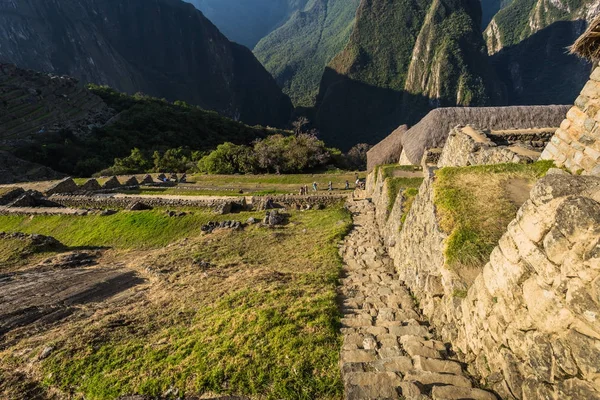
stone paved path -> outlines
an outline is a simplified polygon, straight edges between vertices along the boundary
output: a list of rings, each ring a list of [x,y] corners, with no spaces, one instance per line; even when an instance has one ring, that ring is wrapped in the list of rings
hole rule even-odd
[[[345,264],[340,294],[342,302],[342,331],[344,338],[340,361],[345,390],[345,399],[463,399],[493,400],[497,397],[488,392],[472,387],[472,383],[459,363],[448,359],[448,350],[445,344],[437,340],[416,306],[411,294],[395,274],[392,260],[388,257],[376,225],[373,204],[366,200],[349,201],[348,206],[354,217],[355,228],[347,237],[341,251]]]

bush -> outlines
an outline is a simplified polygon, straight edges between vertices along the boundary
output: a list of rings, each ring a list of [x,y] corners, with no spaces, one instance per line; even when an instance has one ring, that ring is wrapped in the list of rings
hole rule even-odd
[[[252,149],[249,146],[237,145],[227,142],[218,146],[217,149],[201,159],[198,164],[198,169],[202,172],[213,174],[223,174],[250,173],[256,171],[256,159],[252,153]]]

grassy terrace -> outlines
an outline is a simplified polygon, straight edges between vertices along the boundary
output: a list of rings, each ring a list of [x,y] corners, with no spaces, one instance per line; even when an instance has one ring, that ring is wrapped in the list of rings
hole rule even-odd
[[[19,356],[17,351],[30,347],[35,355],[47,344],[56,348],[37,368],[44,390],[58,390],[75,398],[84,397],[89,400],[114,399],[121,395],[135,393],[161,397],[169,388],[177,389],[180,396],[207,393],[247,395],[257,399],[341,399],[343,390],[338,367],[340,340],[338,330],[339,318],[335,290],[341,267],[336,245],[351,227],[350,214],[341,206],[319,211],[292,212],[288,224],[275,230],[252,225],[241,231],[217,231],[209,235],[200,235],[200,226],[208,220],[229,219],[245,220],[263,213],[247,213],[219,216],[199,212],[179,218],[169,218],[159,211],[123,212],[108,217],[36,216],[32,218],[0,215],[2,230],[52,235],[68,246],[89,246],[110,247],[109,254],[146,280],[130,300],[101,308],[89,317],[67,321],[45,333],[42,339],[31,338],[0,352],[0,377],[28,363],[30,355]],[[0,378],[0,397],[4,394]]]
[[[537,179],[544,176],[553,163],[545,160],[531,164],[503,164],[488,166],[445,168],[436,171],[436,179],[434,183],[434,195],[441,228],[449,235],[445,254],[449,268],[457,271],[464,267],[469,268],[482,267],[489,258],[491,252],[515,215],[519,207],[529,196],[529,189]]]

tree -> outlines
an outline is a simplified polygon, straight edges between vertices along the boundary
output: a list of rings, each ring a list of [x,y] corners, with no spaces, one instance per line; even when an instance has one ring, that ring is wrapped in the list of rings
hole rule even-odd
[[[201,172],[205,172],[211,174],[224,174],[247,173],[255,172],[257,168],[256,160],[250,147],[227,142],[218,146],[217,149],[201,159],[198,163],[198,167]]]
[[[365,143],[361,143],[354,146],[350,149],[346,155],[346,159],[347,167],[351,169],[362,170],[366,170],[367,164],[367,152],[373,147],[370,145]]]

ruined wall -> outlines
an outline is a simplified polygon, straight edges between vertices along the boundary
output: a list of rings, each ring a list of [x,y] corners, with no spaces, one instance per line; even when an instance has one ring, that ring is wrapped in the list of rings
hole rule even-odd
[[[554,160],[557,166],[563,166],[573,173],[582,174],[600,175],[600,67],[594,70],[589,80],[581,92],[580,96],[576,99],[575,104],[569,111],[566,118],[558,129],[543,153],[541,159]]]
[[[402,230],[390,250],[399,274],[418,300],[423,311],[442,337],[451,343],[460,358],[469,363],[473,374],[482,378],[482,383],[496,391],[504,399],[600,399],[600,325],[600,187],[600,178],[563,175],[550,175],[539,181],[532,191],[530,200],[525,203],[492,254],[491,258],[470,287],[460,277],[445,267],[444,252],[446,236],[439,228],[433,196],[434,173],[428,168],[426,178],[413,205]]]
[[[487,165],[505,163],[532,163],[540,157],[539,147],[532,147],[530,143],[545,143],[543,135],[535,136],[525,132],[521,139],[516,133],[511,136],[507,135],[495,135],[470,126],[464,127],[455,127],[449,134],[437,167],[453,167],[475,165]]]

